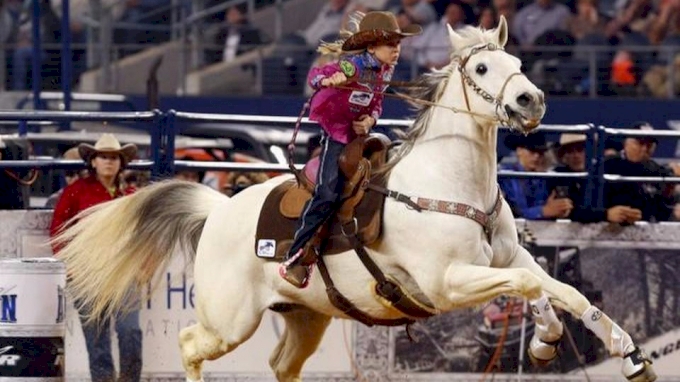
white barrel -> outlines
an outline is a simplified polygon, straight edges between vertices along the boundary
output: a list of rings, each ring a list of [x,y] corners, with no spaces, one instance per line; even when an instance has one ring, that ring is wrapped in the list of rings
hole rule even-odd
[[[64,291],[66,283],[66,270],[64,262],[51,258],[0,259],[0,382],[39,381],[64,381],[65,296]]]

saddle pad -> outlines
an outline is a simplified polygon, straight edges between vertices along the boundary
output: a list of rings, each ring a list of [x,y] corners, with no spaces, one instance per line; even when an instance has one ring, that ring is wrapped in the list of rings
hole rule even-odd
[[[266,198],[259,215],[255,244],[255,252],[258,257],[281,261],[292,244],[292,240],[298,223],[299,216],[305,203],[312,195],[304,189],[292,190],[288,192],[291,187],[298,187],[296,180],[291,179],[275,187]],[[377,240],[380,234],[384,201],[385,196],[377,192],[367,190],[363,198],[356,208],[355,215],[357,219],[359,237],[366,246]],[[333,215],[328,224],[330,236],[326,241],[322,250],[323,254],[337,254],[353,249],[348,239],[343,235],[337,218]],[[281,203],[284,197],[298,199],[293,202],[287,199],[286,203]],[[379,181],[383,187],[384,181]]]

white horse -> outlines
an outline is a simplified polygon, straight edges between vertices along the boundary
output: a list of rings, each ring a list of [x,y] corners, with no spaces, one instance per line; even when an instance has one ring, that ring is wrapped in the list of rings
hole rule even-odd
[[[257,258],[254,253],[256,225],[261,207],[270,190],[291,177],[281,176],[246,190],[231,199],[202,185],[175,181],[159,182],[127,197],[89,209],[58,240],[68,244],[59,254],[67,265],[74,297],[92,305],[94,317],[110,315],[124,306],[126,292],[133,287],[143,288],[180,247],[193,256],[197,323],[182,330],[179,337],[187,381],[202,381],[202,362],[222,357],[249,339],[258,326],[265,311],[274,305],[286,304],[291,308],[282,313],[287,327],[269,360],[278,381],[300,381],[303,364],[315,351],[332,317],[349,318],[331,304],[318,271],[313,273],[309,287],[297,290],[278,275],[278,263]],[[528,350],[533,360],[547,363],[556,356],[556,343],[564,331],[550,304],[570,312],[602,340],[611,355],[624,358],[622,373],[633,381],[654,381],[656,377],[649,360],[627,333],[572,287],[550,278],[518,242],[517,231],[510,208],[503,200],[487,229],[469,216],[429,210],[418,212],[389,197],[385,202],[382,237],[367,248],[370,256],[385,273],[426,296],[439,313],[477,305],[503,294],[522,296],[530,301],[537,325]],[[450,66],[422,77],[422,82],[428,89],[420,95],[433,104],[422,108],[400,153],[393,158],[387,188],[412,197],[428,198],[434,205],[453,201],[490,214],[498,201],[496,149],[498,121],[503,121],[526,134],[538,125],[545,112],[544,94],[520,72],[520,61],[502,50],[507,40],[507,24],[503,18],[495,30],[476,29],[448,30],[454,52]],[[400,319],[406,315],[379,302],[371,290],[373,279],[353,251],[328,257],[325,261],[338,289],[362,311],[378,319]]]

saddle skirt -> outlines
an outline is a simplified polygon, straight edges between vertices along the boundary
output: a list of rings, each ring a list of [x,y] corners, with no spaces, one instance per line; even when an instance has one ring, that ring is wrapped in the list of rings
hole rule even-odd
[[[349,211],[356,220],[356,229],[352,221],[343,227],[338,214],[334,214],[309,243],[320,246],[320,252],[325,255],[342,253],[354,248],[343,232],[352,233],[356,231],[363,244],[368,245],[379,239],[382,220],[382,212],[385,196],[377,192],[365,192],[365,180],[370,178],[370,183],[385,187],[386,179],[382,176],[370,176],[370,170],[385,164],[389,139],[379,134],[358,138],[346,147],[339,160],[340,168],[346,179],[340,207],[338,211]],[[281,261],[292,244],[295,231],[305,205],[312,196],[319,164],[318,158],[312,158],[302,171],[299,184],[295,179],[286,181],[277,186],[269,193],[261,209],[256,232],[255,251],[258,257]]]

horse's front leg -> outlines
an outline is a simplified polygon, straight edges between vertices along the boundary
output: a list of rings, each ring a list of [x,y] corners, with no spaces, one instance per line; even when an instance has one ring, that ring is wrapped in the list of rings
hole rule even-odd
[[[611,355],[623,358],[622,372],[629,380],[639,382],[650,382],[656,380],[656,375],[651,366],[651,361],[633,342],[629,334],[604,313],[594,306],[577,290],[571,286],[554,279],[545,272],[526,249],[517,244],[513,258],[508,268],[528,270],[541,279],[543,289],[550,301],[554,305],[571,313],[574,317],[582,320],[585,326],[597,336],[605,345]],[[546,310],[553,311],[544,295],[538,302],[530,301],[537,324],[535,334],[530,345],[530,355],[543,361],[550,361],[547,353],[561,334],[562,330],[561,324],[554,315],[541,315]],[[559,324],[559,330],[555,323]]]
[[[531,355],[533,360],[546,364],[553,360],[557,356],[556,346],[562,335],[563,328],[543,291],[543,280],[530,270],[518,267],[512,269],[500,268],[491,268],[482,266],[453,264],[447,273],[447,282],[449,298],[456,308],[477,305],[491,300],[501,295],[513,295],[526,298],[530,303],[536,319],[536,332],[540,341],[536,341]]]
[[[527,298],[531,300],[538,299],[542,294],[541,279],[531,272],[525,269],[500,269],[468,264],[452,264],[447,271],[445,279],[447,297],[452,309],[476,306],[502,295],[513,295]]]

